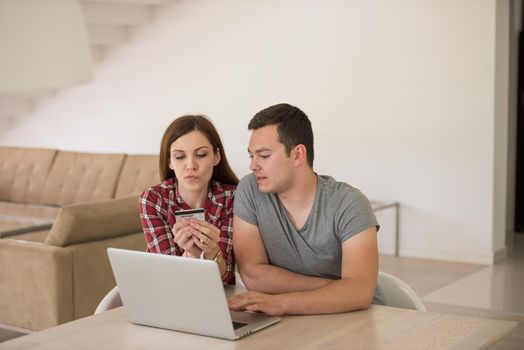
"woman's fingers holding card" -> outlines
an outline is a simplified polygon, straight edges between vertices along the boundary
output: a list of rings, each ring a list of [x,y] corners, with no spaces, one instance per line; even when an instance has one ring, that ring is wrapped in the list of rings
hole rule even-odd
[[[218,242],[220,237],[220,230],[215,226],[211,224],[204,221],[196,220],[190,220],[189,222],[191,227],[208,237],[214,242]]]

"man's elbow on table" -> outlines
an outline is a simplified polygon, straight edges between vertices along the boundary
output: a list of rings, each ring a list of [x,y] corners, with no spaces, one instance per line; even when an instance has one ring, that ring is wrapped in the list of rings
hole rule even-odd
[[[358,301],[353,310],[357,311],[358,310],[364,310],[368,309],[371,305],[373,299],[373,295],[370,296],[372,297],[364,296],[361,298],[362,299]]]
[[[347,309],[343,311],[350,311],[365,310],[369,308],[372,303],[374,297],[376,285],[375,283],[366,284],[362,283],[358,284],[355,280],[349,282],[350,278],[344,278],[341,280],[348,280],[348,287],[355,289],[353,293],[350,293],[354,296],[346,301],[348,301]]]

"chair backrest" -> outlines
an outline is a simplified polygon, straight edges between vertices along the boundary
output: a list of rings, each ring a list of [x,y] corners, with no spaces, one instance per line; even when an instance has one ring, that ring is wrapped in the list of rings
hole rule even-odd
[[[114,308],[119,307],[123,305],[122,302],[118,288],[118,286],[116,286],[112,289],[111,289],[101,301],[97,307],[94,313],[94,314],[98,314],[102,312],[107,311]]]
[[[235,271],[235,275],[236,285],[239,286],[246,288],[246,287],[243,281],[239,272],[237,271]]]
[[[427,311],[421,300],[411,287],[394,275],[379,271],[378,276],[378,280],[377,282],[383,293],[385,305],[394,307],[411,309],[421,311]]]

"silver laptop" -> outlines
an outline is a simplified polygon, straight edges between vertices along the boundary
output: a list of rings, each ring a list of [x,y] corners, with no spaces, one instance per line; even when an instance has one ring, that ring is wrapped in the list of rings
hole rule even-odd
[[[226,296],[217,264],[213,261],[142,252],[112,248],[108,248],[108,254],[128,320],[133,323],[143,325],[227,339],[238,339],[280,321],[280,317],[271,317],[254,313],[229,311]]]

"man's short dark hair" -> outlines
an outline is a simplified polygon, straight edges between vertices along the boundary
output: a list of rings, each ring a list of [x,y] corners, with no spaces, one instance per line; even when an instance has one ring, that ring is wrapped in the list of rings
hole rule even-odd
[[[289,156],[292,148],[300,144],[304,145],[306,149],[307,161],[310,167],[313,168],[314,152],[314,138],[311,123],[307,116],[303,111],[296,107],[285,103],[274,105],[260,111],[252,118],[248,125],[248,130],[255,130],[270,125],[277,125],[277,129],[279,136],[279,141],[284,145]]]

